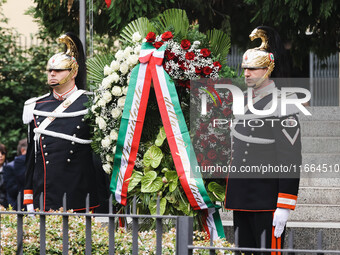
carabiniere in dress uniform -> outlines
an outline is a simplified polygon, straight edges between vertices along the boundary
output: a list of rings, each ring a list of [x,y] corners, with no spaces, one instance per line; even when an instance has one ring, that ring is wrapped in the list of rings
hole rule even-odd
[[[76,211],[84,210],[86,205],[86,196],[90,193],[90,208],[98,207],[97,194],[98,177],[90,144],[90,129],[83,117],[88,111],[85,105],[88,100],[88,92],[82,89],[85,85],[85,66],[83,50],[80,40],[72,32],[60,37],[58,41],[67,44],[67,51],[56,54],[49,59],[47,68],[51,93],[27,100],[24,107],[23,122],[29,126],[29,141],[27,157],[27,170],[24,194],[24,204],[28,205],[28,210],[32,210],[32,203],[37,208],[47,211],[51,209],[56,210],[63,206],[63,195],[67,196],[67,209],[72,209]],[[43,208],[40,207],[40,197],[43,193]],[[58,80],[58,76],[64,73],[67,75]]]
[[[280,102],[281,98],[280,91],[276,87],[274,81],[269,80],[269,76],[274,69],[274,46],[268,43],[278,34],[269,27],[262,27],[259,29],[255,29],[250,36],[251,39],[262,38],[262,46],[247,50],[243,56],[242,67],[244,71],[246,84],[253,89],[251,94],[244,93],[246,103],[250,99],[255,109],[260,110],[267,110],[271,108],[274,96],[278,98],[278,108],[272,113],[264,116],[252,113],[249,109],[249,104],[245,104],[245,114],[236,116],[231,128],[232,144],[232,156],[231,165],[236,171],[228,174],[227,182],[225,208],[233,211],[234,228],[238,230],[240,247],[250,247],[261,248],[261,236],[264,230],[266,231],[266,248],[280,248],[282,244],[283,232],[290,211],[295,209],[299,185],[299,167],[301,163],[301,142],[300,127],[297,115],[298,111],[293,107],[288,107],[285,115],[281,115]],[[289,94],[288,98],[296,98],[296,94]]]

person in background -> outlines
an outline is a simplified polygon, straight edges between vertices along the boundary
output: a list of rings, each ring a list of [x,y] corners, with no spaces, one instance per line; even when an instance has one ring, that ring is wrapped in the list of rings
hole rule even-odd
[[[6,160],[7,150],[5,145],[0,143],[0,205],[6,207],[7,207],[6,189],[4,177],[4,167],[6,164]]]
[[[16,211],[18,207],[17,202],[18,193],[21,192],[21,202],[23,198],[23,193],[25,178],[25,172],[26,168],[25,165],[27,146],[27,139],[23,139],[19,141],[17,148],[17,155],[14,160],[7,164],[4,168],[4,177],[6,188],[8,205],[12,207]],[[20,208],[24,208],[23,207],[22,201]]]

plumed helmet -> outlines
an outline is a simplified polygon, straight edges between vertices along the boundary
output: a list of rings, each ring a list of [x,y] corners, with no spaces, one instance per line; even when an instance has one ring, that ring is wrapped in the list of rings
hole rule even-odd
[[[78,72],[76,79],[76,84],[78,88],[84,89],[86,85],[86,74],[85,57],[83,47],[81,42],[78,37],[74,33],[68,32],[57,39],[57,43],[65,43],[65,50],[52,56],[48,61],[46,69],[48,70],[70,70],[70,72],[64,79],[59,82],[59,84],[63,84],[71,80],[74,75]]]
[[[245,68],[254,69],[264,68],[268,68],[267,72],[264,75],[255,85],[255,88],[260,86],[260,85],[271,73],[274,69],[275,64],[274,61],[274,54],[268,51],[269,46],[268,43],[268,38],[265,30],[256,28],[252,32],[249,36],[252,41],[257,38],[261,38],[262,44],[258,47],[251,49],[249,49],[244,53],[241,67],[245,69]]]

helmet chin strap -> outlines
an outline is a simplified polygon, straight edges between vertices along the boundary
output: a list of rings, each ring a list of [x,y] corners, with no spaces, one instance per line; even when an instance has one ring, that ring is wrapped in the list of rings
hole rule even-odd
[[[72,79],[73,75],[77,72],[78,68],[77,66],[73,66],[73,67],[68,75],[59,82],[60,83],[54,84],[48,84],[50,87],[54,88],[60,85],[64,84]]]

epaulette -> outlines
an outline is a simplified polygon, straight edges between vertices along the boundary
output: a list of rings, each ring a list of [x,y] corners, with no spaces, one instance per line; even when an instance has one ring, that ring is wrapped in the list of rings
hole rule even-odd
[[[51,93],[48,93],[39,97],[34,97],[27,100],[24,104],[22,119],[24,124],[29,124],[33,119],[33,112],[37,101],[49,95]]]

